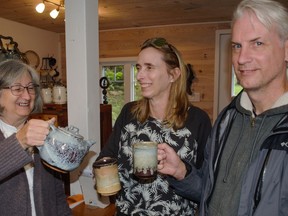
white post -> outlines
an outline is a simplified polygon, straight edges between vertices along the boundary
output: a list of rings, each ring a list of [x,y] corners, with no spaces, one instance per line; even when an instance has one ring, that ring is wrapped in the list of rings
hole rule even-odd
[[[81,166],[70,174],[71,188],[71,195],[82,193],[79,181],[80,175],[84,169],[88,169],[88,174],[92,169],[92,164],[96,157],[96,152],[99,153],[100,149],[100,109],[99,86],[99,39],[98,16],[98,0],[93,0],[71,1],[65,1],[65,18],[66,22],[65,26],[66,40],[66,46],[67,82],[68,121],[68,125],[73,125],[79,128],[79,133],[84,136],[85,139],[91,139],[96,141],[96,144],[91,147],[92,151],[89,152]]]

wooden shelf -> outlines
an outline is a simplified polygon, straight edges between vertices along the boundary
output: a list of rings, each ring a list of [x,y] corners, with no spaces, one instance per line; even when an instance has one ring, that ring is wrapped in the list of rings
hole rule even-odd
[[[49,104],[44,104],[43,109],[43,114],[56,114],[58,117],[58,125],[61,127],[66,127],[68,124],[68,117],[67,108],[67,104],[56,104],[53,103]]]
[[[82,203],[72,209],[72,212],[73,216],[114,216],[115,214],[116,208],[114,204],[111,204],[105,208],[101,208],[87,205],[84,204],[86,203]]]

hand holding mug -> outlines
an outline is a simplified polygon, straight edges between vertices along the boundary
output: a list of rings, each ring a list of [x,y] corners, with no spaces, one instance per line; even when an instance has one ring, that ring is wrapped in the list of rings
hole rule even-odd
[[[178,180],[180,180],[184,178],[187,171],[184,163],[177,154],[174,149],[167,144],[165,143],[160,143],[162,144],[158,144],[158,162],[159,160],[158,167],[158,172],[172,176]]]

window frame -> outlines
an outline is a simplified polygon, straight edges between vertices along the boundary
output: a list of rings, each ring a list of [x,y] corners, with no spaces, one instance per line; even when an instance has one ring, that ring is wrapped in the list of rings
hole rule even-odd
[[[102,67],[105,66],[109,66],[124,65],[124,84],[129,83],[129,85],[124,85],[124,102],[126,103],[130,102],[133,98],[134,92],[133,83],[134,85],[133,79],[133,75],[134,74],[130,73],[132,65],[135,65],[137,60],[137,57],[121,57],[117,58],[100,58],[99,63],[99,72],[100,78],[103,76],[102,71]],[[102,90],[100,87],[100,98],[103,98]],[[108,101],[109,103],[109,98]]]
[[[124,65],[124,81],[123,79],[124,87],[124,104],[125,104],[133,100],[134,100],[134,79],[133,81],[134,76],[134,72],[131,68],[136,65],[137,61],[137,57],[130,57],[124,58],[120,57],[122,58],[100,58],[99,63],[99,74],[100,78],[103,77],[103,67],[107,66],[111,66]],[[99,97],[101,98],[100,102],[102,105],[103,101],[103,95],[102,90],[104,90],[100,88],[99,91]],[[109,97],[108,100],[107,98],[109,105]],[[113,123],[112,121],[114,128],[114,120]],[[125,84],[129,83],[129,85]]]

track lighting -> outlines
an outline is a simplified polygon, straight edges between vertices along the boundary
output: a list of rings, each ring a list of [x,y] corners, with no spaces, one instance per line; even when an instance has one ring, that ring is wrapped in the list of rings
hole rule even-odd
[[[53,10],[50,12],[50,16],[54,19],[56,19],[59,13],[59,6],[58,8]]]
[[[36,7],[36,11],[39,13],[43,13],[43,12],[45,9],[45,4],[43,3],[39,3]]]
[[[50,16],[54,19],[56,19],[59,13],[61,7],[65,8],[64,1],[65,0],[60,0],[59,4],[56,3],[48,0],[43,0],[41,4],[40,2],[35,8],[38,13],[43,13],[43,12],[45,9],[45,3],[53,4],[54,5],[58,7],[56,8],[50,12]]]

